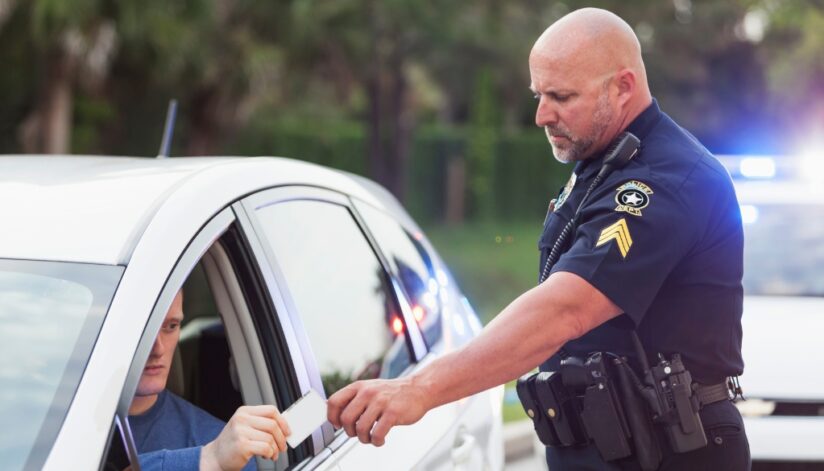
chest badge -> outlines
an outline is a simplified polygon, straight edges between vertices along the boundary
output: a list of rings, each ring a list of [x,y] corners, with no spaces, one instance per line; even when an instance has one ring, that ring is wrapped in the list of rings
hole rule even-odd
[[[624,212],[636,216],[642,216],[641,210],[648,206],[650,199],[650,195],[654,194],[649,186],[639,181],[633,180],[623,184],[616,189],[617,193],[615,199],[617,206],[615,209],[616,212]]]
[[[569,196],[577,180],[577,175],[573,172],[557,199],[555,201],[553,210],[556,210],[562,206]]]

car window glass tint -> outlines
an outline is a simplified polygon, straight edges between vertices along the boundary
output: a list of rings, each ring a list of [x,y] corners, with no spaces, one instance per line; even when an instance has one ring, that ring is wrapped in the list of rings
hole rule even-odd
[[[387,214],[366,204],[359,204],[357,208],[388,260],[390,268],[409,298],[413,316],[420,327],[427,345],[431,347],[439,341],[442,335],[442,331],[440,323],[439,284],[435,278],[431,260],[421,242],[422,234],[413,235],[402,228],[400,224]]]
[[[263,208],[257,213],[279,264],[309,339],[327,395],[358,379],[396,377],[410,364],[411,360],[398,307],[381,265],[348,209],[337,205],[315,201],[292,201]]]
[[[0,342],[0,425],[0,466],[3,470],[36,469],[42,465],[66,414],[93,346],[117,283],[122,273],[122,267],[66,263],[0,260]]]

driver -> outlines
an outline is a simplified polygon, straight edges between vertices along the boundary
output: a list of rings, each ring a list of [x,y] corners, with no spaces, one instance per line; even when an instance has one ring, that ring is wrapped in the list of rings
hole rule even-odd
[[[176,294],[154,343],[129,410],[129,423],[139,455],[141,469],[149,470],[256,470],[253,456],[276,460],[280,452],[286,451],[285,437],[290,434],[290,428],[274,405],[243,406],[225,423],[166,389],[166,385],[183,318],[183,290]]]

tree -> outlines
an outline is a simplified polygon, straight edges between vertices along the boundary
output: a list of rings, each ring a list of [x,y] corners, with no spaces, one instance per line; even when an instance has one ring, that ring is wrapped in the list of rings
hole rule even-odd
[[[784,129],[774,131],[779,133],[789,135],[791,140],[784,146],[785,152],[793,152],[809,146],[824,146],[824,64],[821,59],[824,55],[824,37],[821,33],[824,28],[824,2],[816,0],[779,1],[752,0],[743,2],[749,7],[747,17],[750,27],[757,35],[755,39],[761,40],[760,56],[765,64],[769,87],[768,109],[775,121],[784,124]]]
[[[83,86],[90,90],[99,86],[107,75],[112,58],[117,46],[117,34],[111,17],[106,14],[100,0],[81,0],[69,3],[58,0],[32,0],[18,4],[11,3],[12,8],[26,9],[20,16],[30,21],[40,70],[37,99],[29,114],[20,127],[21,146],[24,152],[58,154],[68,153],[70,149],[71,119],[75,86]]]

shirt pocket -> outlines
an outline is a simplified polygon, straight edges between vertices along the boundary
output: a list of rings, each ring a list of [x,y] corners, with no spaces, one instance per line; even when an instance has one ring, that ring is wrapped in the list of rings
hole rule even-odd
[[[569,221],[569,216],[563,213],[560,209],[548,214],[541,236],[538,242],[538,248],[542,251],[549,249],[551,249],[564,227]]]

